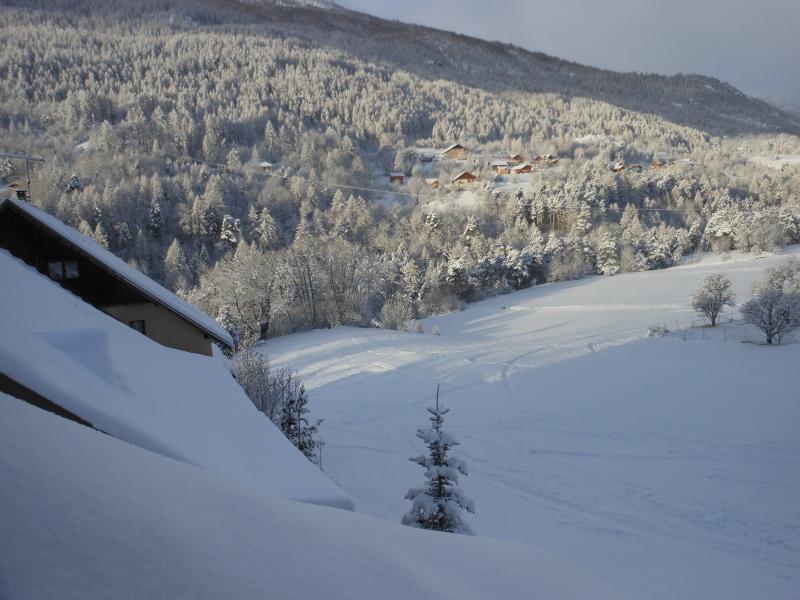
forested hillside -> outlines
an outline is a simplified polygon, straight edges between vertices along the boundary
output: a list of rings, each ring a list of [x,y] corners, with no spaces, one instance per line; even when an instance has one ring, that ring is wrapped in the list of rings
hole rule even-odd
[[[204,308],[246,339],[341,323],[393,326],[488,295],[544,281],[672,266],[696,250],[768,249],[800,241],[800,167],[777,169],[747,159],[749,154],[799,154],[798,121],[715,80],[691,76],[670,78],[605,72],[505,46],[368,17],[342,10],[191,0],[150,1],[112,8],[93,1],[4,2],[0,59],[0,148],[41,154],[47,160],[32,173],[31,199]],[[488,163],[513,153],[554,157],[525,176],[498,175]],[[8,184],[23,177],[24,163],[2,163],[0,175]],[[464,160],[439,158],[440,150],[458,141],[469,149]],[[478,182],[465,191],[449,181],[464,169],[475,173]],[[388,171],[404,175],[401,185],[388,183]]]

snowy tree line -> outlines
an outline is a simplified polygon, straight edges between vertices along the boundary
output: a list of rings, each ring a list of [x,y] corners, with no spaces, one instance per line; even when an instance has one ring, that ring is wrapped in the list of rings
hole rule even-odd
[[[407,321],[454,308],[461,303],[546,281],[669,267],[697,250],[764,250],[800,241],[800,170],[774,171],[745,162],[731,143],[645,113],[637,113],[588,98],[567,99],[552,93],[499,93],[442,79],[428,79],[307,39],[285,38],[205,6],[176,16],[172,3],[153,3],[140,15],[119,16],[77,0],[70,12],[1,9],[10,26],[0,59],[0,129],[7,148],[45,154],[48,162],[33,174],[34,201],[209,312],[244,342],[308,328],[348,324],[399,327]],[[482,149],[475,162],[500,152],[556,153],[561,169],[540,173],[527,188],[482,186],[470,211],[448,205],[441,195],[388,206],[346,186],[369,187],[372,174],[398,165],[412,176],[409,188],[421,190],[422,173],[404,149],[414,145],[447,145],[455,140]],[[693,159],[695,167],[613,174],[607,168],[611,160],[638,161],[651,157],[655,148]],[[774,150],[793,146],[797,138],[782,136],[747,141]],[[0,163],[0,176],[8,181],[20,176],[19,165]],[[257,165],[263,160],[277,165],[270,175]],[[578,142],[589,133],[595,142]]]

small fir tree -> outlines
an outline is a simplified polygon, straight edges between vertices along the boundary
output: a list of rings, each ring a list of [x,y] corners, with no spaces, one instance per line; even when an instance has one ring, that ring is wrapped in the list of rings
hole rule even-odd
[[[316,455],[317,443],[314,437],[319,428],[320,421],[310,423],[307,416],[309,412],[307,406],[308,400],[306,394],[305,387],[301,386],[298,393],[290,398],[285,405],[280,423],[280,427],[285,436],[312,462],[316,462]]]
[[[409,512],[402,517],[402,524],[414,527],[454,533],[471,533],[469,526],[462,520],[462,511],[474,513],[474,503],[464,495],[458,487],[459,474],[467,475],[467,464],[462,460],[447,456],[450,449],[460,443],[454,437],[442,430],[445,415],[450,411],[439,404],[439,389],[437,385],[436,405],[427,409],[430,414],[431,427],[418,430],[417,436],[424,441],[428,449],[428,455],[421,455],[408,459],[425,468],[426,484],[422,487],[409,489],[405,497],[413,503]]]

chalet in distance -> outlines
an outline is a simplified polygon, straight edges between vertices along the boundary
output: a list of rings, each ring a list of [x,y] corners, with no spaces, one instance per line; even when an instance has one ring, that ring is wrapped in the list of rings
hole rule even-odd
[[[504,160],[494,160],[490,162],[490,166],[495,173],[499,175],[507,175],[510,173],[510,169],[508,161]]]
[[[405,180],[405,174],[402,172],[389,172],[389,180],[390,184],[403,184]]]
[[[527,174],[532,172],[533,167],[530,163],[521,164],[517,165],[512,168],[512,172],[515,174]]]
[[[162,345],[198,354],[212,355],[212,341],[228,348],[233,346],[231,335],[213,319],[196,309],[91,240],[52,216],[26,202],[13,199],[0,200],[0,246],[12,254],[99,310],[124,323]]]
[[[457,143],[450,146],[441,152],[441,156],[443,159],[454,160],[462,160],[466,158],[468,154],[468,149]]]
[[[432,189],[439,189],[441,186],[441,182],[439,178],[427,178],[426,181],[427,186]]]
[[[475,183],[479,179],[474,174],[468,171],[464,171],[452,179],[451,183],[456,185],[459,188],[467,187]]]
[[[513,154],[508,156],[508,163],[511,165],[518,165],[524,162],[525,161],[525,157],[523,155],[519,154]]]

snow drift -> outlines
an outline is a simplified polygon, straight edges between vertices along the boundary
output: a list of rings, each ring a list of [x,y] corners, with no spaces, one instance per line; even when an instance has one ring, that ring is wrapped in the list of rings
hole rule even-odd
[[[4,551],[0,553],[0,595],[4,598],[174,598],[201,599],[292,598],[463,600],[496,598],[556,600],[621,598],[607,583],[548,553],[510,542],[420,531],[350,512],[293,502],[231,484],[214,473],[151,453],[0,394],[0,535]]]
[[[353,501],[291,445],[271,422],[256,410],[220,360],[163,347],[93,307],[7,253],[0,250],[0,279],[4,286],[0,299],[0,368],[5,375],[54,402],[112,436],[161,454],[212,470],[231,479],[287,498],[351,509]]]

